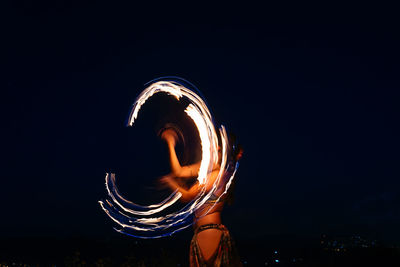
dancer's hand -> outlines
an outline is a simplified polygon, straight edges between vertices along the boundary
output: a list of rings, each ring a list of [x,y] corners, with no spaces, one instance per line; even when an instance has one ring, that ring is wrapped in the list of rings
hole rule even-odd
[[[169,175],[164,175],[166,176],[162,176],[158,181],[157,188],[161,190],[163,189],[170,188],[171,188],[171,186],[173,182],[173,178]]]
[[[174,146],[175,146],[178,139],[178,135],[177,134],[174,130],[170,129],[166,129],[168,130],[163,131],[161,135],[161,138],[167,142],[167,144]]]

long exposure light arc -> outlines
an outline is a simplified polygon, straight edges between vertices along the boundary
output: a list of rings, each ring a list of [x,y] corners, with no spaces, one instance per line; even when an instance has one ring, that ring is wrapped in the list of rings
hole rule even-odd
[[[104,201],[99,201],[100,206],[104,211],[117,225],[116,231],[132,236],[142,238],[157,238],[171,235],[188,227],[192,224],[192,217],[195,211],[205,203],[216,190],[223,189],[222,193],[219,197],[226,193],[235,175],[238,164],[227,161],[229,151],[231,150],[226,131],[222,124],[219,128],[218,134],[214,127],[213,120],[210,112],[204,100],[193,91],[176,81],[169,81],[159,80],[149,85],[137,98],[132,107],[128,121],[127,126],[132,126],[137,118],[141,107],[155,94],[161,93],[170,95],[178,101],[185,97],[190,103],[185,110],[186,115],[191,118],[197,129],[200,139],[202,156],[199,171],[197,175],[197,179],[200,185],[206,184],[209,178],[213,167],[218,161],[218,147],[221,147],[221,154],[220,169],[217,177],[210,191],[206,192],[204,187],[193,200],[188,203],[183,207],[172,213],[162,216],[159,214],[166,209],[174,205],[181,197],[181,193],[176,191],[171,193],[168,197],[159,203],[146,206],[136,204],[126,199],[120,194],[116,185],[115,174],[106,174],[105,182],[106,188],[109,198]],[[226,173],[231,174],[226,178]],[[220,143],[218,139],[219,133]]]

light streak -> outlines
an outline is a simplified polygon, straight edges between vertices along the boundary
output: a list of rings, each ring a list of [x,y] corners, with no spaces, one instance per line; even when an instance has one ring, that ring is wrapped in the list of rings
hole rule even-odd
[[[231,150],[225,128],[221,125],[218,132],[221,140],[221,144],[219,144],[217,132],[214,126],[211,114],[204,100],[193,91],[176,81],[159,80],[149,85],[137,98],[130,113],[127,126],[132,126],[137,118],[141,107],[155,94],[162,93],[170,95],[178,101],[185,97],[191,103],[186,107],[185,112],[193,121],[197,129],[199,134],[202,152],[202,157],[197,178],[199,185],[205,185],[210,177],[213,166],[218,163],[218,147],[221,147],[221,154],[220,169],[217,177],[210,191],[206,192],[204,186],[195,199],[186,204],[183,208],[163,216],[159,214],[167,208],[171,207],[183,196],[177,191],[173,192],[165,199],[159,203],[146,206],[136,204],[128,200],[121,196],[116,185],[115,174],[106,174],[105,181],[106,188],[109,198],[104,201],[99,201],[100,206],[104,211],[117,225],[116,231],[132,236],[142,238],[157,238],[171,235],[188,227],[193,223],[193,214],[218,190],[223,190],[218,199],[227,193],[236,172],[238,164],[227,160],[228,154]],[[211,207],[203,216],[213,208]]]
[[[197,180],[198,180],[200,185],[203,185],[206,181],[207,175],[209,168],[211,158],[210,155],[211,146],[209,138],[210,138],[207,131],[207,127],[203,119],[202,119],[200,111],[191,104],[184,110],[192,119],[197,126],[199,133],[201,143],[202,151],[202,158]]]

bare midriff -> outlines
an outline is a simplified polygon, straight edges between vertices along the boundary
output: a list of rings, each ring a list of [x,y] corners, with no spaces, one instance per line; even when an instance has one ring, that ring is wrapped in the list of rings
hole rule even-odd
[[[221,211],[224,204],[224,203],[220,202],[222,203],[217,203],[210,211],[207,215],[203,216],[201,215],[204,215],[200,213],[196,213],[196,217],[194,227],[197,228],[203,225],[210,224],[221,224]]]

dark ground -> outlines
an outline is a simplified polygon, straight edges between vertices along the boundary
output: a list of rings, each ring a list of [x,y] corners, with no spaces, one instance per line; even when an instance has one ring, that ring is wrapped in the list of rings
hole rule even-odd
[[[158,240],[137,240],[122,236],[110,238],[106,240],[74,238],[65,239],[47,238],[36,238],[2,239],[0,249],[0,266],[142,266],[188,266],[188,256],[189,236],[182,235],[178,237]],[[301,239],[290,236],[269,236],[264,239],[250,240],[237,240],[237,244],[244,266],[400,266],[400,247],[380,245],[373,247],[355,247],[337,251],[331,248],[322,247],[318,239]]]

